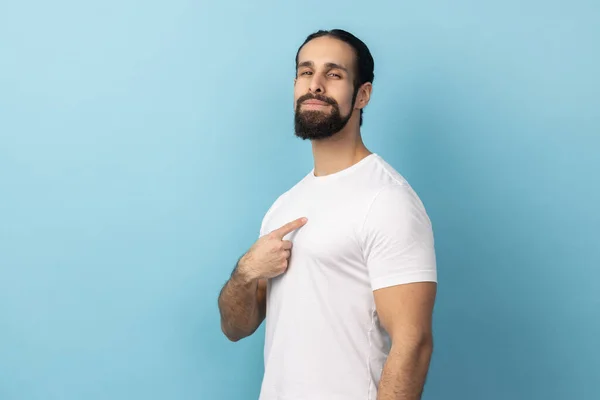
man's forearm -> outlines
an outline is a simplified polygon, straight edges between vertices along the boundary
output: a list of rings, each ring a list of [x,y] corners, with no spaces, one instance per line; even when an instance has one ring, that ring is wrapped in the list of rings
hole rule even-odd
[[[221,325],[223,333],[232,341],[237,341],[253,333],[258,327],[262,319],[258,296],[258,282],[255,280],[250,280],[238,273],[238,269],[236,268],[228,281],[224,286],[221,291],[218,302],[221,316]]]
[[[378,395],[377,400],[420,400],[428,370],[433,347],[431,338],[421,340],[418,344],[411,345],[401,344],[393,345],[384,366],[378,389]]]

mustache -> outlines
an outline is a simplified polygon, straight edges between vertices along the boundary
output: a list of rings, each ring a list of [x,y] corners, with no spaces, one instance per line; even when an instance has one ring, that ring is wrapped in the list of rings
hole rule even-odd
[[[337,103],[334,99],[317,94],[314,94],[308,93],[298,98],[297,103],[299,105],[305,101],[310,100],[316,100],[324,102],[334,106],[338,104]]]

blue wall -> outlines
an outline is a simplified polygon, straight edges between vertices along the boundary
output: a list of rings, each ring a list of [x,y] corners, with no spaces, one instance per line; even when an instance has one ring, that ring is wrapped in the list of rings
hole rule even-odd
[[[424,398],[428,400],[598,399],[600,316],[600,52],[600,4],[595,1],[499,1],[383,2],[285,2],[110,1],[92,2],[62,1],[2,2],[0,12],[0,400],[193,399],[244,400],[257,398],[262,374],[262,329],[253,337],[232,345],[220,333],[216,298],[236,260],[256,239],[262,216],[273,200],[313,167],[310,146],[292,135],[292,84],[295,52],[306,35],[319,28],[343,27],[355,33],[369,44],[376,60],[374,95],[365,113],[364,138],[369,148],[383,156],[409,179],[427,206],[436,231],[440,284],[435,316],[436,347]]]

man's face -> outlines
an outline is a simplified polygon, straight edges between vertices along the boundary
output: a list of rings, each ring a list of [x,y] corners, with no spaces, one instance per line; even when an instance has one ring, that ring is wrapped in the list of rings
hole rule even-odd
[[[325,36],[311,40],[299,52],[294,91],[295,117],[295,133],[299,138],[316,140],[331,137],[345,126],[353,114],[354,106],[355,53],[350,45],[340,40]]]

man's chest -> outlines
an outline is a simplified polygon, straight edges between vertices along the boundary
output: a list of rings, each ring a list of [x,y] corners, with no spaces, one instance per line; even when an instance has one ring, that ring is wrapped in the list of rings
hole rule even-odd
[[[309,199],[305,197],[300,200],[283,202],[270,214],[265,226],[265,233],[273,231],[290,222],[305,216],[308,220],[305,225],[283,237],[293,243],[288,268],[284,273],[270,280],[269,285],[269,313],[282,319],[281,312],[292,318],[302,318],[307,315],[318,315],[325,310],[346,310],[350,308],[359,309],[364,301],[370,294],[369,277],[364,258],[360,231],[365,216],[364,207],[355,201],[342,202],[331,199]]]
[[[343,203],[331,198],[327,199],[319,198],[299,198],[286,201],[273,211],[265,226],[265,231],[270,232],[298,218],[305,217],[309,220],[304,226],[289,234],[283,239],[293,242],[292,252],[296,258],[308,258],[314,262],[329,263],[342,261],[347,258],[355,261],[362,257],[362,252],[360,236],[360,231],[363,213],[362,208],[354,202],[347,202]]]

